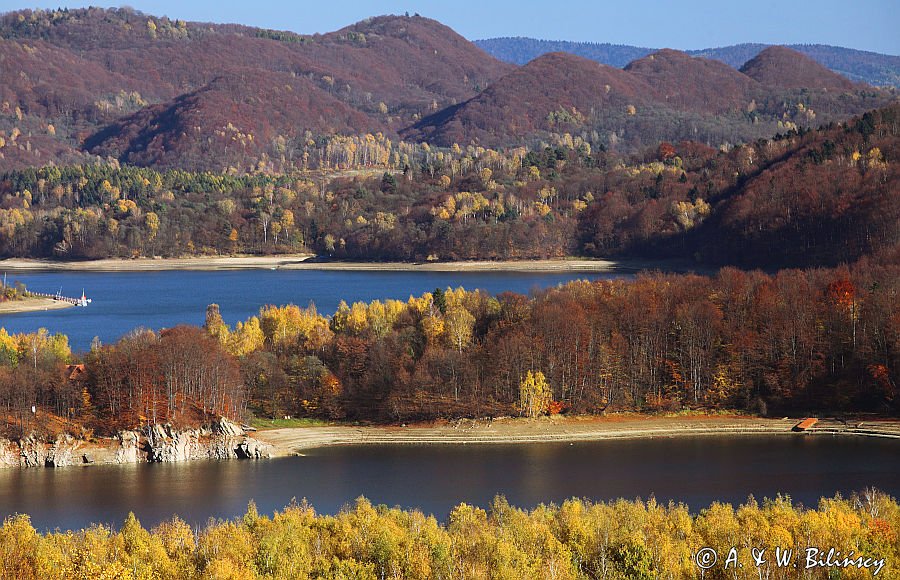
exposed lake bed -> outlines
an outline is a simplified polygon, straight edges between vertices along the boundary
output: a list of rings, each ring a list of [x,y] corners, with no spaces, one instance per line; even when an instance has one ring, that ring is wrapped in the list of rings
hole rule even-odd
[[[895,496],[900,492],[900,467],[895,460],[900,441],[875,438],[761,434],[755,435],[716,435],[516,444],[503,443],[427,445],[369,444],[319,447],[305,450],[302,456],[256,461],[203,461],[57,469],[10,469],[0,471],[0,503],[4,514],[29,513],[37,529],[78,528],[97,522],[118,525],[131,510],[147,525],[154,525],[176,514],[196,526],[211,518],[240,516],[252,499],[265,514],[281,509],[295,499],[307,498],[321,513],[334,513],[363,494],[374,502],[419,509],[442,518],[460,501],[485,507],[496,494],[504,494],[515,505],[526,507],[573,497],[601,500],[655,496],[659,501],[685,502],[695,512],[715,501],[742,503],[751,493],[758,499],[783,494],[812,507],[820,497],[859,492],[871,486]]]
[[[378,503],[421,509],[444,519],[451,506],[464,502],[486,506],[496,494],[505,494],[513,503],[526,507],[575,496],[599,500],[640,497],[685,502],[696,511],[715,501],[743,502],[751,493],[758,498],[784,493],[811,506],[822,496],[853,493],[872,486],[897,496],[900,473],[895,465],[900,442],[886,438],[900,433],[895,422],[823,423],[813,435],[790,432],[797,419],[765,419],[738,416],[658,417],[613,415],[609,417],[471,420],[404,426],[323,425],[305,428],[261,430],[254,437],[272,446],[275,459],[258,461],[196,461],[107,465],[98,460],[89,468],[0,470],[0,504],[4,514],[29,513],[38,529],[77,528],[96,522],[118,525],[131,510],[148,526],[177,515],[198,526],[211,517],[240,516],[251,499],[269,514],[304,496],[322,513],[333,513],[361,494]],[[577,270],[477,269],[466,271],[348,268],[292,269],[280,266],[195,270],[146,269],[137,271],[27,271],[14,274],[36,291],[84,291],[95,300],[89,307],[3,316],[0,321],[10,332],[32,331],[40,327],[67,334],[75,350],[86,351],[94,335],[109,344],[136,327],[164,328],[180,324],[202,324],[207,303],[218,303],[228,324],[246,319],[267,304],[315,304],[321,313],[332,313],[340,300],[406,299],[440,287],[481,288],[492,294],[510,291],[525,293],[578,279],[632,278],[636,270],[624,267]]]

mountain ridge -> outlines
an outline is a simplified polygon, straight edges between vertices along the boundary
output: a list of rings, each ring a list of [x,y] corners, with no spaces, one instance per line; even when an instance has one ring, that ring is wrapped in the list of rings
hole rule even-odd
[[[527,37],[496,37],[472,41],[478,46],[501,60],[521,65],[544,53],[564,51],[610,65],[622,68],[630,62],[660,49],[619,44],[536,39]],[[831,70],[855,82],[863,82],[876,86],[886,86],[900,88],[900,56],[821,44],[787,44],[786,47],[805,54]],[[736,69],[741,67],[767,47],[776,45],[757,43],[745,43],[728,46],[684,51],[692,56],[700,56],[722,61]]]
[[[790,52],[766,62],[767,85],[723,63],[668,49],[634,59],[623,69],[564,53],[546,55],[520,67],[498,60],[442,23],[417,16],[375,16],[326,34],[301,35],[233,24],[194,23],[153,16],[127,8],[12,12],[0,16],[0,68],[17,72],[2,88],[0,169],[101,158],[150,167],[238,172],[315,169],[308,159],[346,159],[353,154],[349,139],[360,137],[386,143],[399,138],[442,146],[534,147],[570,135],[594,147],[611,148],[627,154],[667,141],[694,140],[713,147],[728,146],[841,119],[883,106],[896,96],[889,91],[841,83],[833,73]],[[325,151],[334,138],[343,139],[343,153]],[[805,76],[791,78],[791,68],[802,68]]]

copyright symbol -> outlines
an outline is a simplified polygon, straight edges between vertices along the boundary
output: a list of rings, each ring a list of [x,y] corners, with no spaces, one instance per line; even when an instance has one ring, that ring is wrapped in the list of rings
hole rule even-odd
[[[711,569],[716,563],[718,558],[717,553],[713,548],[705,547],[698,551],[695,557],[695,561],[697,566],[702,569]]]

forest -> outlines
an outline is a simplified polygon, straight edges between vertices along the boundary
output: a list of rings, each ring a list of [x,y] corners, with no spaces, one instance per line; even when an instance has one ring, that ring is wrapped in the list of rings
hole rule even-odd
[[[196,529],[176,517],[147,530],[132,513],[117,530],[99,524],[77,532],[36,532],[26,515],[10,517],[0,527],[0,576],[22,580],[62,578],[261,578],[448,579],[452,578],[643,579],[791,579],[799,577],[814,579],[896,578],[900,551],[897,540],[900,512],[897,501],[872,489],[849,498],[822,498],[817,507],[804,507],[783,496],[758,502],[752,497],[740,506],[716,503],[694,514],[683,504],[620,500],[607,503],[575,499],[522,511],[498,495],[487,510],[460,503],[443,522],[420,511],[376,506],[362,497],[335,515],[319,515],[304,499],[270,515],[260,515],[252,502],[243,517],[227,521],[215,521]],[[807,549],[822,549],[821,561],[826,561],[827,547],[839,549],[838,566],[807,566]],[[718,561],[706,571],[697,566],[697,554],[704,547],[717,551]],[[790,564],[778,566],[775,549],[791,550]],[[756,564],[753,550],[765,550],[764,562]],[[726,563],[733,547],[735,559],[726,570]]]
[[[852,268],[783,270],[774,275],[724,268],[712,277],[648,273],[631,280],[576,282],[526,296],[508,292],[495,296],[459,288],[440,289],[403,301],[342,304],[329,316],[318,313],[314,306],[269,306],[232,328],[224,323],[217,304],[208,306],[204,328],[181,326],[156,332],[139,328],[113,345],[94,344],[88,353],[72,354],[65,336],[41,332],[11,335],[0,329],[0,408],[5,408],[4,434],[15,439],[31,432],[52,436],[64,430],[78,437],[105,435],[158,423],[192,427],[223,415],[236,420],[287,415],[334,420],[393,423],[460,417],[537,416],[560,413],[600,414],[615,411],[667,412],[684,410],[725,410],[776,416],[825,413],[841,416],[857,413],[896,414],[900,360],[900,322],[896,308],[900,291],[900,267],[863,260]],[[73,373],[69,363],[83,363],[83,372]],[[35,403],[42,412],[35,417],[30,410]]]
[[[802,53],[786,47],[770,59],[772,49],[733,52],[726,63],[673,50],[638,51],[623,70],[567,53],[543,54],[521,67],[498,60],[441,23],[416,15],[377,16],[329,33],[304,35],[231,24],[196,23],[145,14],[131,8],[92,9],[22,10],[0,14],[0,62],[22,74],[6,75],[0,91],[0,171],[54,165],[87,164],[110,161],[157,169],[246,173],[303,171],[311,166],[303,154],[311,141],[368,134],[435,147],[541,148],[565,132],[591,145],[630,155],[663,141],[691,140],[715,148],[730,147],[790,130],[814,128],[896,102],[896,89],[856,84]],[[842,73],[881,80],[896,65],[889,56],[868,54],[829,60]],[[762,59],[766,65],[737,70],[743,64]],[[805,47],[822,61],[821,47]]]
[[[522,65],[543,54],[562,51],[588,58],[607,65],[623,68],[631,61],[651,54],[655,49],[636,46],[589,42],[553,41],[521,37],[503,37],[476,40],[475,44],[490,54],[504,61]],[[820,44],[794,44],[786,46],[813,58],[830,69],[856,82],[863,82],[875,86],[892,86],[900,88],[900,57]],[[737,69],[758,55],[767,45],[756,43],[745,43],[729,46],[685,51],[690,55],[719,60]]]
[[[624,156],[563,132],[542,148],[490,149],[476,146],[440,148],[394,141],[381,134],[313,140],[293,153],[311,168],[297,173],[223,173],[149,169],[111,163],[21,169],[0,174],[0,255],[62,259],[210,254],[308,252],[335,259],[406,261],[539,258],[578,255],[602,257],[678,258],[691,263],[763,268],[833,266],[873,254],[890,261],[900,245],[900,198],[895,194],[898,188],[900,106],[895,105],[816,130],[790,129],[774,137],[719,151],[691,141],[659,143],[639,154]]]

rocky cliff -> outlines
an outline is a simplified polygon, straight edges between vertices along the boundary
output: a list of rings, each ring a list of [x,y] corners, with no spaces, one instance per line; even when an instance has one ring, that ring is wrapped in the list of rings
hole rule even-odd
[[[179,430],[168,424],[152,426],[140,431],[122,431],[105,445],[88,443],[63,434],[51,444],[32,435],[14,442],[0,438],[0,467],[61,467],[70,465],[100,463],[180,462],[201,459],[257,459],[271,457],[271,447],[247,435],[241,427],[223,418],[216,423],[196,429]]]

